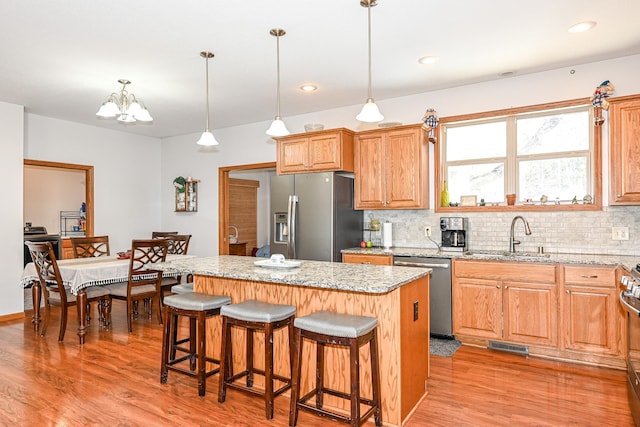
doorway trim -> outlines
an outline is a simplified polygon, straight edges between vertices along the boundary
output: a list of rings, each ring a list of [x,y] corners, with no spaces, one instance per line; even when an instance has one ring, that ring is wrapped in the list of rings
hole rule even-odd
[[[266,163],[261,163],[241,165],[221,167],[218,170],[218,181],[219,185],[218,204],[218,255],[229,255],[228,237],[229,217],[229,173],[232,171],[248,171],[253,170],[275,168],[277,162],[268,162]]]
[[[48,168],[52,168],[84,171],[85,177],[85,192],[86,214],[86,236],[94,236],[94,166],[75,164],[25,159],[24,158],[23,163],[24,166],[36,166]]]

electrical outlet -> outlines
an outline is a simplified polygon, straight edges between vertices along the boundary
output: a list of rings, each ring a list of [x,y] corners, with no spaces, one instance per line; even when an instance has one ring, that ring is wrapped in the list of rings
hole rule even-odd
[[[425,226],[424,229],[424,233],[425,237],[430,237],[431,235],[431,226]]]
[[[612,240],[629,240],[629,231],[628,227],[612,227]]]

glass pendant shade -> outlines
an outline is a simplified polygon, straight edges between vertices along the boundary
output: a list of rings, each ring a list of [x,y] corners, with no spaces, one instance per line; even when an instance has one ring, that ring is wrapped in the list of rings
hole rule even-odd
[[[266,132],[267,135],[276,137],[285,136],[289,135],[290,133],[285,124],[278,115],[274,120],[269,128]]]
[[[205,146],[215,146],[219,144],[210,130],[205,130],[202,134],[200,138],[197,142],[198,145]]]
[[[102,105],[96,114],[97,116],[105,118],[115,118],[120,112],[118,107],[115,102],[109,101],[102,104]]]
[[[153,119],[150,114],[146,108],[141,108],[141,110],[137,113],[135,115],[136,120],[144,122],[149,122],[153,121]]]
[[[383,121],[384,117],[379,110],[378,106],[377,106],[372,98],[368,98],[361,111],[355,118],[360,121],[365,122],[373,123]]]

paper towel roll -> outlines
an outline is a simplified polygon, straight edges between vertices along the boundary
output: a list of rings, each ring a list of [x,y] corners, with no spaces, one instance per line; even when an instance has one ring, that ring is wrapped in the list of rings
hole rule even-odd
[[[384,222],[386,223],[383,223],[383,246],[386,250],[392,247],[392,223],[388,222]]]

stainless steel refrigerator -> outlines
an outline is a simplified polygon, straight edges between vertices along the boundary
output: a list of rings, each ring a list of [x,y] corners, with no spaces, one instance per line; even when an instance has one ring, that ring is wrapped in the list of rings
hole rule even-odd
[[[272,176],[270,185],[271,233],[270,254],[282,254],[288,259],[300,259],[341,262],[341,249],[357,246],[362,238],[363,222],[363,211],[354,210],[354,186],[353,177],[331,172],[305,173],[304,174]]]

